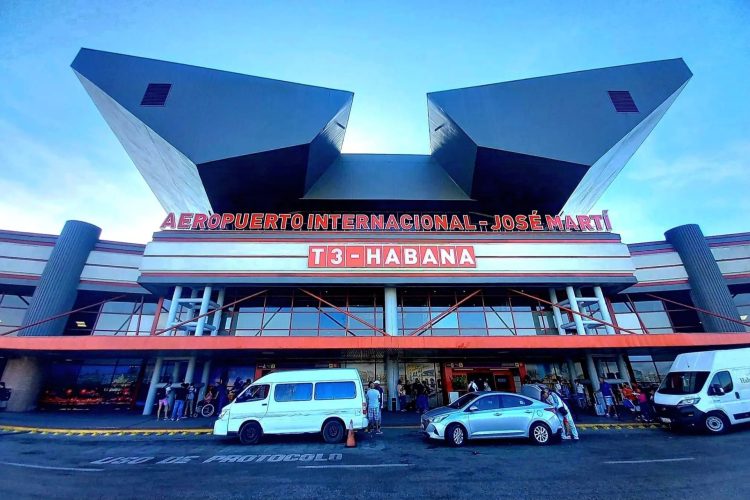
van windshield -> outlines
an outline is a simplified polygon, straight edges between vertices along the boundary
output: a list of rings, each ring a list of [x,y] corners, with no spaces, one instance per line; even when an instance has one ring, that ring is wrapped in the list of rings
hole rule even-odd
[[[683,395],[694,394],[700,392],[706,381],[710,372],[699,371],[693,372],[682,371],[684,372],[670,372],[662,382],[658,390],[659,393],[673,395]]]
[[[265,400],[269,394],[269,390],[270,386],[265,384],[258,385],[252,385],[244,391],[237,397],[236,401],[240,403],[243,402]]]

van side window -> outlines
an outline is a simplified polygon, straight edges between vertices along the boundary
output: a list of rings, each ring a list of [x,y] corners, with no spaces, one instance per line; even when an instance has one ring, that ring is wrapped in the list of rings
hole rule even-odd
[[[274,400],[278,402],[303,401],[308,401],[312,399],[312,395],[313,383],[294,383],[292,384],[276,384],[274,391]]]
[[[315,389],[314,396],[316,400],[354,399],[356,396],[356,390],[354,382],[348,381],[343,381],[341,382],[320,382],[315,384]]]
[[[264,384],[262,385],[253,385],[245,391],[237,398],[237,402],[258,401],[266,399],[268,395],[270,387],[269,385]]]
[[[713,387],[717,385],[723,389],[725,394],[731,392],[733,389],[733,382],[730,373],[727,371],[722,371],[715,374],[713,378],[709,387]]]

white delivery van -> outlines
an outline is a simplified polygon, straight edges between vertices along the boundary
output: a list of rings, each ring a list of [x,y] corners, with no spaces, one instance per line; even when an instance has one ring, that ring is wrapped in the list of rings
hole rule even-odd
[[[234,401],[223,408],[214,426],[214,436],[238,436],[242,444],[256,444],[263,434],[282,434],[321,433],[327,443],[338,443],[344,439],[350,422],[355,430],[368,427],[365,395],[359,373],[356,369],[319,369],[275,372],[260,378],[240,393]]]
[[[716,434],[724,433],[731,425],[750,421],[750,348],[687,353],[678,355],[654,396],[654,409],[660,421],[674,427],[694,427]]]

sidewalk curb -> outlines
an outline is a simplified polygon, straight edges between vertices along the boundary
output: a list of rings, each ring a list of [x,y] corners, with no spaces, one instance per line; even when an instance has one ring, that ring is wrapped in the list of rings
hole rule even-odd
[[[6,425],[0,425],[0,432],[23,432],[31,434],[50,435],[83,436],[181,436],[212,435],[214,429],[206,428],[172,429],[75,429],[53,428]],[[600,424],[577,424],[577,428],[585,430],[636,430],[663,428],[660,423],[630,423],[624,424],[602,423]],[[421,429],[419,425],[396,425],[394,426],[383,426],[383,429]]]

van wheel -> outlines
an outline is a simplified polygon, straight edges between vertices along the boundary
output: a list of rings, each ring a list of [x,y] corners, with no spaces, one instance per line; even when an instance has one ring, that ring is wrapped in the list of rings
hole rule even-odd
[[[547,445],[551,443],[552,437],[551,429],[545,423],[537,422],[530,427],[529,433],[529,437],[534,444],[541,445]]]
[[[717,412],[712,412],[707,415],[704,420],[704,426],[705,430],[711,434],[723,434],[729,429],[730,423],[725,415],[721,413]]]
[[[340,443],[344,438],[344,427],[342,423],[338,420],[328,420],[324,425],[322,431],[323,437],[326,443],[333,444]]]
[[[241,428],[239,432],[239,436],[240,442],[244,445],[253,445],[259,442],[262,435],[262,429],[260,425],[256,422],[246,422]]]
[[[460,425],[455,423],[450,425],[446,428],[445,437],[446,441],[453,447],[460,447],[464,445],[467,438],[467,434],[465,429]]]

